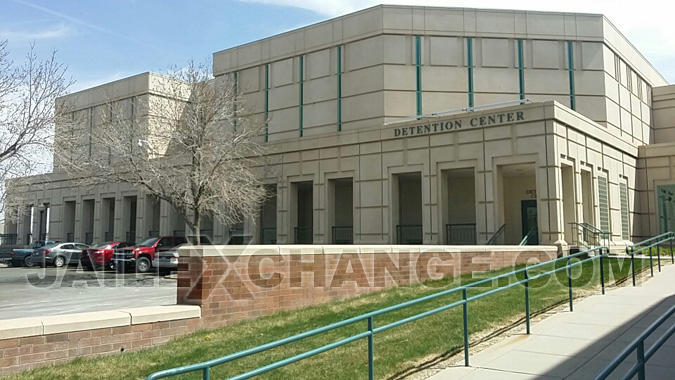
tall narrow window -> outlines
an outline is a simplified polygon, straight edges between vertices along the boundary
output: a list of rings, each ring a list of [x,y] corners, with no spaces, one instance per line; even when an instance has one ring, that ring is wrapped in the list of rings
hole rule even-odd
[[[518,52],[518,60],[519,82],[519,87],[520,99],[523,100],[525,99],[525,94],[524,73],[523,40],[517,40]]]
[[[337,125],[338,131],[342,131],[342,46],[338,46],[337,49]]]
[[[233,86],[234,86],[233,90],[234,94],[233,99],[232,105],[233,103],[233,127],[236,132],[237,124],[237,112],[238,90],[238,72],[234,72],[233,75],[233,79],[234,81]]]
[[[269,127],[268,123],[269,115],[269,64],[266,64],[265,67],[265,80],[264,78],[265,84],[264,103],[265,111],[264,109],[265,125],[265,136],[264,141],[267,142],[269,141]]]
[[[135,127],[135,118],[136,108],[137,96],[132,96],[130,103],[130,115],[131,133],[130,150],[132,153],[137,142],[135,141],[134,136],[135,134],[139,133]],[[141,132],[139,136],[144,139],[147,139],[147,133],[150,131],[145,131],[145,133]],[[146,149],[148,148],[150,147],[146,147]]]
[[[473,51],[472,38],[467,38],[467,55],[468,77],[468,105],[470,108],[474,107],[474,94],[473,71]]]
[[[89,109],[89,134],[88,153],[88,157],[91,158],[92,154],[92,146],[93,140],[92,142],[93,126],[93,107]]]
[[[608,185],[608,181],[607,177],[603,176],[598,176],[598,201],[600,221],[600,229],[605,232],[610,232],[609,200]]]
[[[415,36],[415,53],[416,75],[416,114],[418,117],[422,115],[422,85],[421,81],[422,77],[421,68],[421,36]]]
[[[663,185],[658,187],[658,197],[660,229],[660,233],[664,233],[672,231],[675,231],[675,185]]]
[[[621,208],[622,228],[622,240],[630,240],[630,219],[629,210],[628,189],[627,184],[625,180],[619,183],[620,197]]]
[[[301,55],[299,58],[299,136],[302,137],[304,133],[303,128],[303,114],[304,92],[304,56]]]
[[[576,109],[575,98],[575,87],[574,66],[573,41],[567,41],[568,53],[568,64],[569,80],[570,102],[570,108],[574,110]]]

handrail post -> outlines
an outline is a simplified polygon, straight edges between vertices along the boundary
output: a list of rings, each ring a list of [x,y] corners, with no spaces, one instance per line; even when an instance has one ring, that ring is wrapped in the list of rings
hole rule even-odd
[[[207,367],[203,369],[203,380],[210,380],[210,367]]]
[[[675,264],[675,258],[673,252],[673,238],[672,235],[669,241],[670,245],[671,259],[671,264]]]
[[[634,250],[634,249],[635,248],[631,247],[631,254],[630,252],[631,259],[632,275],[632,279],[633,285],[635,288],[636,284],[635,263]]]
[[[526,320],[526,332],[528,335],[531,334],[530,313],[530,309],[529,286],[529,278],[527,269],[526,267],[524,272],[525,284],[525,298]]]
[[[569,297],[569,301],[570,311],[573,311],[573,300],[572,283],[572,279],[570,262],[571,258],[567,258],[567,267],[568,281]]]
[[[656,247],[657,259],[658,267],[658,271],[661,272],[660,252],[660,251],[660,245]]]
[[[464,302],[463,307],[463,312],[464,342],[464,346],[465,366],[469,367],[469,343],[468,320],[468,315],[467,290],[465,287],[462,292]]]
[[[605,295],[605,284],[604,275],[603,256],[603,251],[604,251],[601,247],[600,252],[600,260],[599,258],[600,264],[600,273],[601,281],[602,295]]]
[[[369,371],[369,380],[374,380],[374,342],[373,337],[374,339],[373,330],[373,316],[368,317],[368,329],[370,333],[368,337],[368,349]]]
[[[644,380],[646,379],[645,370],[645,362],[644,341],[640,341],[637,347],[637,357],[639,369],[638,370],[638,380]]]
[[[650,267],[651,277],[653,277],[654,276],[653,265],[652,250],[651,246],[649,249]]]

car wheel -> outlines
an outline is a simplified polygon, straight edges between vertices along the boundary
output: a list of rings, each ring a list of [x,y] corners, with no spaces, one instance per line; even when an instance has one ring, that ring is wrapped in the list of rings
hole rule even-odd
[[[110,260],[104,268],[104,269],[106,268],[110,270],[115,270],[116,268],[115,262],[112,260]]]
[[[59,268],[63,267],[66,263],[65,258],[61,256],[56,256],[53,263],[54,267]]]
[[[26,256],[23,261],[23,266],[28,267],[32,267],[34,265],[32,261],[31,256]]]
[[[151,264],[148,258],[144,257],[142,257],[136,260],[136,271],[139,273],[144,273],[148,272],[151,268]]]

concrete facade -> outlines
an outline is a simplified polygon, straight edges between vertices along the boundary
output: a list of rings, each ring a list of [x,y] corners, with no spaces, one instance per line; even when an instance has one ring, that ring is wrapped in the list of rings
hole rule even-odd
[[[226,242],[234,235],[249,235],[252,243],[277,244],[484,244],[499,235],[502,244],[571,244],[576,237],[570,222],[585,222],[610,233],[611,244],[618,246],[659,233],[665,227],[657,208],[655,186],[675,184],[672,168],[675,151],[669,142],[675,142],[675,88],[668,83],[603,15],[423,7],[379,6],[213,54],[215,80],[233,79],[260,121],[269,120],[262,141],[268,149],[265,165],[256,169],[275,196],[239,226],[226,226],[208,219],[203,227],[215,242]],[[112,184],[91,189],[74,189],[57,167],[46,182],[43,177],[27,190],[32,216],[4,228],[25,242],[46,224],[52,238],[99,241],[185,233],[185,226],[168,204],[154,201],[140,190]],[[97,109],[111,92],[131,116],[152,125],[161,112],[134,115],[135,104],[157,95],[153,90],[154,74],[147,73],[70,95],[77,105],[77,117],[95,128]],[[35,205],[48,205],[48,222],[41,223]],[[86,149],[86,129],[83,125],[83,143]]]

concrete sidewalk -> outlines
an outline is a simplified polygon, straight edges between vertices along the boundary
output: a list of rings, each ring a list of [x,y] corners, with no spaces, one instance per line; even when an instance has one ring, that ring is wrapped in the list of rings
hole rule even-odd
[[[655,277],[646,279],[636,287],[629,286],[607,291],[606,295],[595,295],[574,303],[574,312],[564,311],[531,326],[531,335],[514,335],[470,357],[471,367],[456,366],[445,369],[428,380],[474,380],[478,379],[501,380],[556,379],[585,380],[592,379],[653,322],[675,304],[675,265],[665,266],[660,274],[655,266]],[[675,379],[675,335],[649,360],[646,375],[647,379]],[[634,353],[612,373],[611,379],[621,379],[637,361]],[[675,322],[674,315],[646,340],[645,351]]]

